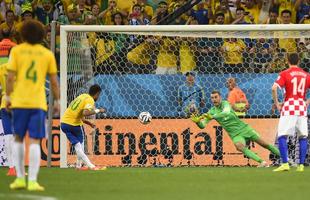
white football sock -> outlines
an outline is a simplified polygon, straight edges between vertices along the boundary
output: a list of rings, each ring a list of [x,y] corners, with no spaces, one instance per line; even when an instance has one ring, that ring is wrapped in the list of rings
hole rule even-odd
[[[81,168],[83,163],[82,159],[78,156],[77,157],[76,168]],[[83,153],[84,151],[84,141],[81,145],[82,149]]]
[[[11,134],[7,134],[9,135],[5,135],[5,150],[7,158],[8,164],[9,167],[12,168],[14,167],[13,160],[13,148],[14,136]]]
[[[76,153],[78,157],[79,158],[90,168],[92,168],[96,166],[94,165],[93,165],[84,152],[82,147],[81,143],[78,143],[74,145]]]
[[[13,161],[15,166],[17,177],[18,178],[24,178],[25,176],[24,159],[24,144],[25,143],[21,142],[14,141],[13,144],[13,153],[14,151],[13,157]]]
[[[38,144],[32,143],[34,144],[30,144],[29,149],[29,159],[28,180],[31,181],[37,181],[37,178],[40,167],[41,154],[40,145]]]

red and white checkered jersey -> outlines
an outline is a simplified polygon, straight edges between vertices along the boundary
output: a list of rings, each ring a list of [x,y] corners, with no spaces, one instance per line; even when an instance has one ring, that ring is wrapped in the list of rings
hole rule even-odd
[[[297,99],[291,98],[287,100],[286,100],[283,105],[281,111],[281,116],[307,116],[307,109],[305,100],[301,99]]]
[[[290,115],[297,116],[305,116],[307,115],[307,111],[305,99],[307,91],[310,87],[310,75],[306,72],[300,68],[296,66],[293,67],[288,68],[290,69],[285,70],[280,73],[276,83],[280,88],[284,88],[285,92],[285,98],[283,106],[281,111],[281,115],[284,116]]]

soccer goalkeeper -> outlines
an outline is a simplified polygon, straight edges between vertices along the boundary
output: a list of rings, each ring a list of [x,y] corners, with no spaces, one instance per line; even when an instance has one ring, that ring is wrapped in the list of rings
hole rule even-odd
[[[222,100],[220,92],[215,90],[211,94],[211,100],[214,106],[210,109],[208,113],[203,114],[200,116],[192,115],[191,120],[195,122],[201,129],[205,128],[206,124],[213,119],[214,119],[227,131],[235,146],[237,150],[241,152],[248,157],[258,162],[260,167],[268,167],[268,164],[263,160],[256,154],[248,148],[246,146],[246,141],[253,141],[265,148],[269,150],[273,153],[279,156],[280,154],[279,150],[274,146],[268,143],[261,139],[259,135],[254,129],[244,122],[240,120],[231,107],[228,101],[224,101]]]

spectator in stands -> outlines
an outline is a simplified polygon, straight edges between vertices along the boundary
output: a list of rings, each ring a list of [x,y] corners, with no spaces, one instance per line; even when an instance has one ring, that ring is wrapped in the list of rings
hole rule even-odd
[[[136,4],[139,4],[141,7],[141,12],[149,21],[153,18],[154,12],[153,8],[149,5],[148,6],[147,0],[137,0]]]
[[[16,46],[16,42],[15,44],[10,38],[10,31],[5,29],[2,29],[1,32],[1,34],[3,38],[0,43],[0,65],[8,62],[9,56],[9,52],[12,47]]]
[[[262,7],[262,0],[245,0],[244,4],[240,4],[241,1],[237,1],[237,6],[244,9],[245,21],[249,23],[256,24],[257,24],[259,20],[260,10]],[[236,15],[238,11],[238,8],[237,7]]]
[[[20,16],[22,11],[20,6],[17,4],[16,0],[3,0],[0,4],[0,12],[2,17],[6,17],[5,16],[7,10],[12,10],[14,12],[15,16]]]
[[[307,71],[309,71],[310,67],[310,40],[308,39],[301,39],[298,43],[298,48],[299,56],[301,61],[300,62],[300,67]]]
[[[52,0],[42,0],[42,6],[38,6],[38,0],[34,0],[32,3],[32,5],[33,11],[35,15],[40,22],[46,26],[50,24],[54,19],[54,7],[52,3]]]
[[[255,73],[259,73],[265,69],[267,65],[271,62],[272,58],[272,51],[271,46],[272,40],[263,38],[258,38],[260,39],[253,39],[250,47],[248,52],[249,52],[248,56],[250,60],[250,71]]]
[[[124,17],[120,12],[116,12],[116,13],[112,15],[112,21],[113,25],[126,25],[127,23],[127,22]]]
[[[225,21],[225,17],[224,13],[220,12],[218,12],[217,14],[216,12],[214,23],[216,25],[223,25]]]
[[[250,107],[249,103],[245,94],[237,85],[236,83],[236,79],[234,78],[228,78],[226,84],[228,85],[226,85],[229,91],[228,94],[227,100],[230,104],[232,108],[235,112],[237,116],[245,116]]]
[[[310,24],[310,8],[309,11],[307,15],[302,15],[304,16],[300,19],[299,24]]]
[[[197,62],[197,70],[201,73],[220,73],[222,62],[222,57],[220,51],[223,44],[223,39],[221,38],[199,38],[197,42],[197,51],[195,51],[196,55]],[[217,23],[224,23],[224,14],[220,13],[218,13],[216,19]]]
[[[281,22],[278,18],[278,10],[274,8],[273,8],[269,10],[269,15],[265,22],[263,23],[266,24],[280,24]]]
[[[258,20],[258,24],[262,24],[266,22],[267,21],[269,17],[270,9],[272,6],[272,1],[268,0],[262,0],[262,4],[259,15]]]
[[[309,16],[308,18],[310,11],[310,0],[296,0],[295,4],[295,8],[297,12],[297,22],[299,22],[299,24],[302,19],[309,19]],[[304,17],[305,16],[307,17]]]
[[[301,0],[275,0],[274,1],[274,5],[278,7],[278,13],[281,13],[281,16],[283,11],[287,11],[287,9],[290,13],[290,21],[291,22],[287,23],[282,22],[283,24],[296,23],[296,14],[297,8],[299,4],[298,2]],[[295,3],[293,2],[295,1]]]
[[[246,46],[244,42],[240,39],[234,38],[230,38],[232,39],[225,39],[222,47],[221,48],[222,55],[224,59],[224,65],[223,69],[222,69],[224,73],[239,73],[246,72],[246,68],[244,65],[243,57],[243,53],[245,49]]]
[[[77,4],[74,3],[70,5],[67,7],[71,6],[71,5],[74,7],[70,9],[72,10],[70,11],[76,11],[74,17],[75,18],[72,22],[74,21],[74,23],[69,22],[71,23],[69,24],[75,24],[80,25],[84,24],[85,19],[87,15],[90,11],[87,7],[86,4],[86,0],[77,0]],[[69,17],[69,21],[71,21],[70,18]],[[67,10],[69,14],[68,8],[67,9]]]
[[[171,24],[172,25],[186,25],[187,22],[189,18],[189,16],[185,13],[183,14],[174,20]],[[178,3],[175,3],[173,6],[173,8],[171,12],[174,12],[180,8],[182,6]]]
[[[215,9],[216,17],[218,13],[222,13],[224,16],[224,23],[222,24],[231,24],[231,23],[233,20],[233,16],[231,11],[229,7],[229,3],[228,0],[221,0],[219,4]]]
[[[251,13],[247,12],[242,8],[237,8],[236,13],[236,19],[231,23],[234,24],[250,24],[254,23],[254,19],[255,20]],[[245,17],[246,17],[249,19],[247,22]]]
[[[297,51],[296,39],[293,39],[296,37],[296,33],[292,32],[288,32],[282,31],[277,33],[279,37],[280,38],[275,41],[278,41],[279,48],[283,49],[288,53],[292,53]],[[291,11],[287,10],[283,10],[281,13],[281,23],[284,24],[291,24],[291,18],[292,14]],[[286,37],[290,36],[292,36],[288,38],[284,38],[284,36]]]
[[[162,2],[159,2],[158,8],[156,10],[155,15],[151,22],[152,25],[156,25],[159,22],[169,14],[168,11],[168,4],[164,1],[160,1]]]
[[[205,96],[203,88],[195,82],[195,73],[191,71],[185,74],[186,78],[186,83],[185,83],[178,88],[178,107],[179,115],[184,117],[188,117],[193,113],[197,114],[202,113],[205,106]]]
[[[21,42],[21,38],[20,34],[21,28],[24,22],[29,20],[33,19],[34,16],[33,15],[31,4],[23,4],[22,8],[21,21],[16,24],[16,38],[15,36],[17,43],[20,43]]]
[[[98,17],[99,17],[100,20],[102,17],[104,25],[112,25],[112,15],[118,12],[122,14],[124,17],[127,16],[127,13],[119,8],[116,0],[109,0],[108,3],[108,8],[101,12]]]
[[[150,21],[146,18],[142,12],[142,8],[141,5],[137,4],[135,4],[132,8],[132,12],[129,16],[129,25],[145,25],[149,24]]]
[[[58,20],[57,21],[62,25],[74,25],[79,24],[78,17],[78,11],[76,5],[72,4],[67,7],[67,15],[63,15],[59,16]]]
[[[197,20],[198,24],[209,24],[209,21],[213,18],[213,14],[211,6],[211,4],[208,0],[208,2],[201,2],[197,5],[197,9],[193,9],[191,12],[191,16],[196,20]]]
[[[86,9],[91,11],[94,4],[96,4],[96,0],[86,0],[85,3],[85,7]],[[102,3],[100,1],[97,2]],[[99,6],[97,3],[98,7],[99,7]]]
[[[265,72],[270,73],[277,73],[282,71],[283,70],[288,68],[288,64],[286,58],[285,50],[277,48],[271,53],[273,56],[272,60],[269,65],[266,66]]]
[[[3,38],[2,33],[4,31],[9,34],[9,38],[14,41],[16,42],[15,35],[16,37],[16,24],[14,12],[11,10],[7,10],[6,13],[6,18],[5,22],[3,22],[0,26],[0,39],[2,39]]]
[[[84,24],[87,25],[98,25],[102,24],[100,19],[99,16],[99,5],[97,4],[93,4],[91,8],[91,12],[87,13],[85,19]]]

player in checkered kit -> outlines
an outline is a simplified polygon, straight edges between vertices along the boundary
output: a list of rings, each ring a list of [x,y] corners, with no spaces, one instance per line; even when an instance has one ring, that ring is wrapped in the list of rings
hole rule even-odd
[[[304,171],[304,164],[306,156],[307,150],[308,125],[307,124],[307,108],[310,102],[309,98],[306,102],[306,95],[307,91],[310,87],[310,74],[306,72],[298,66],[299,62],[299,57],[297,53],[292,53],[288,55],[289,70],[288,68],[280,73],[278,78],[272,87],[272,96],[274,101],[277,108],[280,112],[280,118],[278,128],[278,140],[279,148],[281,155],[282,165],[273,171],[288,171],[290,168],[288,162],[288,157],[287,136],[295,133],[295,130],[299,137],[299,164],[296,170],[301,172]],[[283,104],[278,101],[277,88],[283,88],[285,91],[285,99]]]

